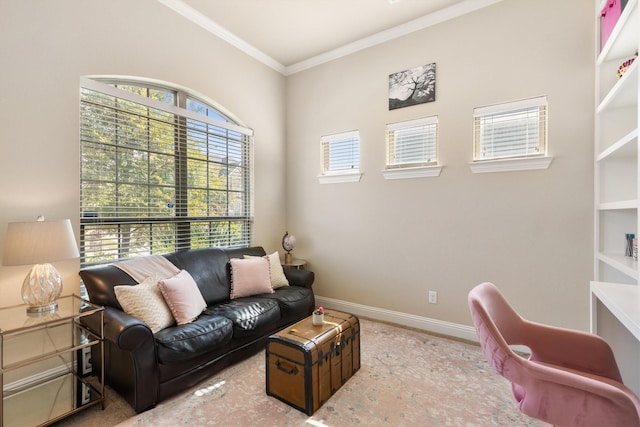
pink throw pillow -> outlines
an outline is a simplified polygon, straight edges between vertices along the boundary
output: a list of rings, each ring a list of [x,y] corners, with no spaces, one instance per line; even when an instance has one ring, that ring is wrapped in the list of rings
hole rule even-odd
[[[245,296],[252,296],[250,295],[273,293],[274,291],[271,285],[269,265],[268,259],[262,257],[258,258],[240,259],[233,258],[230,260],[231,270],[231,291],[230,298],[233,299]]]
[[[178,274],[170,278],[160,280],[158,286],[178,325],[184,325],[192,322],[203,312],[206,307],[206,303],[193,278],[186,270],[181,270]]]

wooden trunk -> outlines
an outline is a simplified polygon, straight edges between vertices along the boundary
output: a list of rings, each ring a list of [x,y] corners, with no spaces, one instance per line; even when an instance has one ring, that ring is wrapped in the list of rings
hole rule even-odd
[[[269,337],[267,344],[266,359],[266,394],[277,398],[310,416],[335,393],[360,367],[360,328],[358,319],[354,315],[331,310],[325,311],[323,325],[313,326],[311,316]]]

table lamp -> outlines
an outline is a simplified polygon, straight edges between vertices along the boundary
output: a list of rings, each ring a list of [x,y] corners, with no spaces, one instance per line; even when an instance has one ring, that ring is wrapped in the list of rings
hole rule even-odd
[[[58,270],[49,263],[56,261],[77,258],[79,254],[71,224],[69,219],[57,221],[44,221],[44,217],[39,217],[37,221],[31,222],[14,222],[8,224],[4,253],[3,265],[8,266],[29,265],[34,264],[23,283],[22,290],[22,298],[27,306],[27,313],[36,314],[46,314],[57,311],[58,306],[56,300],[62,292],[62,282]]]

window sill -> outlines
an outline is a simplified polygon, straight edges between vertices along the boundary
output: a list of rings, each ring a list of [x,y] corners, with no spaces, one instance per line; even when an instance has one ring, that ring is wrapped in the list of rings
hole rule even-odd
[[[552,161],[553,157],[544,156],[546,157],[519,158],[515,159],[504,159],[470,162],[470,168],[473,173],[486,173],[505,172],[529,170],[534,170],[547,169]]]
[[[348,173],[328,175],[321,175],[317,177],[320,184],[350,183],[355,182],[359,182],[363,173],[356,172],[358,173]]]
[[[419,167],[401,168],[389,169],[383,170],[383,175],[386,180],[405,179],[419,178],[436,177],[440,175],[442,170],[441,164],[436,166],[427,166]]]

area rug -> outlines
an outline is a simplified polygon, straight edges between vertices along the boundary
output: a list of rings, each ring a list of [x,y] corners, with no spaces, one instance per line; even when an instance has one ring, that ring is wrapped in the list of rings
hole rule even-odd
[[[321,407],[310,417],[265,393],[265,351],[226,369],[195,387],[159,404],[156,408],[123,420],[118,427],[151,426],[159,427],[190,426],[326,426],[330,427],[359,426],[548,426],[519,413],[510,391],[510,384],[489,368],[478,346],[436,336],[423,332],[361,318],[361,369]],[[90,409],[59,425],[68,426],[83,425],[108,426],[116,425],[119,417],[134,415],[132,410],[116,395],[110,391],[106,410]],[[114,414],[113,410],[125,413]]]

